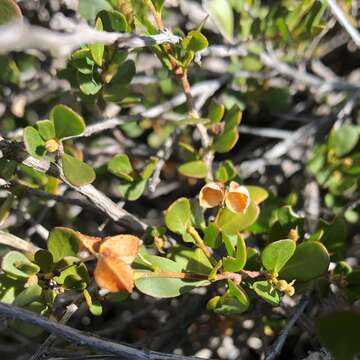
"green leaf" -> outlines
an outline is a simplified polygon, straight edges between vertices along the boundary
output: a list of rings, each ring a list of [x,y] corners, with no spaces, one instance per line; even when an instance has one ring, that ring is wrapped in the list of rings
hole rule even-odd
[[[48,120],[37,121],[36,125],[39,133],[42,138],[47,141],[47,140],[54,139],[56,135],[55,133],[55,129],[54,124],[52,121]]]
[[[288,239],[284,239],[271,243],[265,247],[261,254],[262,265],[263,264],[267,271],[278,274],[280,271],[294,254],[296,248],[295,241]]]
[[[97,73],[85,74],[78,72],[77,74],[77,78],[79,85],[80,90],[86,95],[95,95],[101,90],[102,86],[100,80],[96,74]]]
[[[229,289],[222,297],[217,300],[215,305],[214,312],[220,315],[240,314],[244,312],[249,308],[250,304],[249,298],[246,293],[242,287],[238,286],[231,281],[228,281],[228,285]]]
[[[80,160],[69,155],[64,152],[61,156],[63,170],[65,178],[73,185],[77,187],[83,186],[92,183],[95,179],[96,175],[94,169],[90,166]]]
[[[223,266],[225,271],[232,272],[237,272],[243,269],[246,263],[247,259],[247,254],[246,245],[245,241],[243,237],[239,235],[237,235],[237,239],[236,250],[232,253],[228,253],[229,257],[223,258]]]
[[[329,137],[328,144],[329,148],[334,150],[337,156],[341,157],[349,153],[356,145],[359,140],[359,134],[355,127],[351,125],[346,125],[346,124],[335,130],[332,130]]]
[[[117,86],[122,85],[127,85],[130,83],[136,72],[136,69],[134,61],[130,60],[128,60],[120,64],[116,73],[113,77],[110,84],[116,84]]]
[[[226,208],[220,209],[215,222],[219,230],[227,234],[235,234],[245,229],[251,225],[255,222],[259,214],[259,208],[252,200],[249,206],[245,213],[241,214],[237,214]]]
[[[225,183],[233,179],[237,176],[237,172],[236,169],[231,160],[225,160],[219,167],[216,172],[215,175],[216,180],[220,181]]]
[[[172,247],[167,250],[167,255],[170,259],[174,261],[182,267],[182,271],[191,273],[209,275],[213,267],[209,260],[199,248],[194,250],[186,247],[177,245]]]
[[[55,106],[50,113],[50,118],[54,123],[56,138],[60,139],[68,137],[75,136],[82,134],[85,130],[86,126],[84,121],[82,117],[70,108],[68,106],[60,104]]]
[[[257,204],[259,204],[267,199],[269,195],[268,191],[261,187],[255,186],[246,186],[249,192],[250,196],[251,199]]]
[[[231,150],[236,144],[238,140],[239,136],[238,132],[236,128],[234,128],[230,130],[225,132],[219,136],[215,138],[215,140],[212,146],[213,150],[219,153],[225,153]]]
[[[212,18],[221,34],[229,41],[231,42],[233,41],[234,23],[234,17],[232,8],[228,0],[204,0],[203,3],[205,8]]]
[[[114,10],[103,10],[97,14],[97,18],[101,18],[103,25],[104,30],[110,32],[126,32],[130,31],[127,21],[124,15],[118,11]]]
[[[102,314],[102,307],[101,303],[97,302],[93,302],[93,301],[90,294],[87,289],[84,289],[83,292],[84,297],[87,305],[88,305],[89,310],[93,316],[101,316]]]
[[[151,157],[146,163],[143,169],[140,174],[141,178],[144,180],[146,180],[150,178],[154,172],[156,168],[156,166],[158,162],[158,158],[154,157]]]
[[[208,116],[212,123],[215,123],[220,122],[223,117],[225,111],[225,107],[223,104],[219,103],[214,100],[212,100],[209,107]]]
[[[140,292],[158,298],[167,298],[176,297],[189,291],[196,287],[205,285],[210,283],[206,280],[202,281],[186,281],[181,279],[161,277],[159,278],[136,278],[136,271],[135,273],[135,285]],[[165,258],[157,256],[147,255],[146,260],[152,263],[153,267],[157,269],[157,272],[161,271],[166,272],[182,272],[182,265]]]
[[[327,223],[323,221],[320,222],[320,227],[323,231],[322,241],[324,245],[325,245],[333,260],[338,261],[342,259],[344,254],[343,255],[347,236],[347,227],[345,221],[341,217],[337,217],[331,223]]]
[[[152,2],[156,10],[157,10],[160,14],[162,10],[165,2],[165,0],[152,0]]]
[[[349,155],[350,162],[351,160],[351,165],[347,166],[343,165],[343,170],[346,174],[353,175],[360,175],[360,153],[358,152],[354,154],[350,156]]]
[[[269,282],[265,281],[258,281],[253,283],[253,288],[257,295],[261,297],[264,300],[274,306],[278,306],[280,302],[280,297],[278,292],[274,289],[272,287]]]
[[[8,217],[10,213],[10,209],[11,210],[14,198],[14,194],[10,194],[2,203],[0,206],[0,225],[2,225]]]
[[[53,257],[51,253],[50,252],[46,250],[40,249],[35,253],[34,258],[34,259],[36,263],[40,268],[42,273],[46,274],[52,272],[54,265]]]
[[[95,18],[98,13],[102,10],[112,10],[112,8],[110,4],[105,0],[90,0],[92,1],[84,0],[80,0],[79,3],[79,14],[87,20],[92,22]]]
[[[120,83],[116,83],[114,82],[107,86],[104,90],[103,96],[105,100],[109,102],[120,103],[126,98],[131,95],[131,93],[129,87],[124,85]],[[122,130],[123,129],[127,127],[131,127],[133,128],[137,126],[138,127],[139,126],[135,123],[128,123],[121,126]]]
[[[112,158],[108,164],[107,169],[108,167],[108,171],[115,175],[120,177],[128,181],[133,181],[133,177],[129,175],[133,172],[133,168],[129,159],[127,155],[125,154],[119,154]]]
[[[0,26],[5,24],[9,22],[17,20],[17,21],[22,20],[22,15],[21,11],[19,7],[14,0],[1,0],[0,3]]]
[[[216,248],[220,246],[220,240],[218,227],[214,223],[210,223],[204,231],[204,241],[207,246],[214,248]]]
[[[297,246],[294,254],[279,274],[280,278],[291,281],[295,279],[299,282],[306,282],[316,278],[326,273],[328,269],[330,261],[329,255],[324,245],[318,242],[304,242]]]
[[[242,115],[241,111],[238,105],[236,103],[226,114],[224,120],[225,125],[224,129],[224,133],[228,132],[228,131],[233,129],[237,127],[240,123]]]
[[[336,310],[327,313],[319,317],[316,322],[316,328],[321,342],[330,352],[334,358],[334,360],[352,360],[360,352],[359,331],[360,313],[354,310]]]
[[[99,43],[95,44],[89,45],[89,47],[92,57],[97,65],[101,67],[103,63],[103,57],[105,48],[104,44]],[[103,26],[101,18],[97,17],[95,27],[97,31],[101,31],[103,30]]]
[[[201,160],[197,160],[195,161],[191,161],[183,164],[179,166],[178,170],[180,174],[184,176],[201,179],[206,177],[208,172],[207,165]]]
[[[200,51],[204,49],[208,46],[208,41],[205,36],[198,31],[192,31],[188,33],[188,34],[182,41],[182,45],[186,50],[195,52]]]
[[[46,151],[45,146],[45,142],[42,138],[39,133],[34,127],[29,126],[24,129],[24,141],[27,152],[32,156],[36,158],[41,158],[45,155]]]
[[[186,198],[180,198],[173,202],[170,206],[165,213],[165,223],[169,230],[179,234],[184,234],[187,230],[190,225],[191,227],[191,210],[190,201]]]
[[[118,188],[123,197],[130,201],[135,201],[140,198],[143,193],[145,190],[147,182],[147,180],[135,180],[137,181],[127,182],[129,181],[124,181],[119,184]]]
[[[70,61],[71,65],[75,67],[77,71],[83,74],[88,75],[93,73],[95,63],[91,57],[91,53],[90,48],[85,47],[81,49],[74,52],[71,56],[71,57]]]
[[[39,299],[42,293],[42,288],[37,284],[35,284],[25,289],[19,294],[16,297],[13,303],[15,305],[21,307],[23,307]]]
[[[17,251],[9,251],[3,258],[1,263],[1,267],[3,271],[18,278],[27,278],[30,276],[36,274],[40,270],[38,266],[32,263],[26,256],[21,253]]]
[[[77,234],[74,230],[68,228],[60,227],[56,227],[50,232],[49,237],[47,243],[49,252],[52,254],[54,262],[56,263],[62,259],[67,256],[76,256],[80,248],[80,240]]]

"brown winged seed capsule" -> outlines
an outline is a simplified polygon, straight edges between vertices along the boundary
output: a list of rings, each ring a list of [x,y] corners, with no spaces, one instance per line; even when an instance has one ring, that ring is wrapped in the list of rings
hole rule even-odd
[[[94,273],[95,279],[99,286],[113,292],[125,291],[132,292],[134,284],[132,269],[130,265],[134,260],[137,255],[139,249],[140,241],[136,236],[130,235],[120,235],[112,237],[105,238],[104,242],[100,245],[98,262]]]
[[[226,192],[225,197],[225,203],[228,208],[232,211],[236,213],[244,213],[247,209],[250,203],[250,196],[249,192],[245,186],[240,185],[236,182],[232,181],[230,184],[229,188]]]
[[[202,188],[199,194],[199,202],[201,207],[206,208],[212,208],[220,205],[223,203],[225,194],[223,184],[214,182],[211,182],[202,187]]]

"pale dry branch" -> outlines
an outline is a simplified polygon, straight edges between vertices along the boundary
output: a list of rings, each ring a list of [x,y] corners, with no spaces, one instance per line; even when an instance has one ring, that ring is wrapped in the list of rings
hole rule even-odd
[[[22,251],[27,252],[34,254],[36,251],[40,249],[40,248],[35,245],[16,236],[6,232],[0,230],[0,244],[15,248]]]
[[[352,25],[347,16],[339,6],[336,2],[335,0],[327,0],[327,2],[332,12],[339,22],[344,28],[358,47],[360,47],[360,34],[354,26]]]
[[[77,27],[76,30],[70,33],[66,33],[55,31],[45,28],[30,25],[26,23],[13,23],[0,28],[0,53],[7,53],[13,51],[20,51],[30,49],[37,49],[46,51],[50,51],[61,56],[65,56],[77,49],[82,45],[87,44],[101,43],[107,45],[116,43],[120,48],[138,48],[166,43],[174,43],[179,42],[180,38],[166,31],[150,36],[141,36],[130,33],[122,33],[99,31],[93,29],[85,24]]]
[[[113,220],[126,227],[140,233],[144,232],[147,227],[147,225],[139,219],[118,206],[109,198],[90,184],[85,186],[77,187],[68,182],[64,176],[60,166],[43,159],[36,159],[30,156],[24,151],[20,147],[19,143],[15,143],[4,140],[0,140],[0,158],[3,157],[21,163],[41,172],[46,173],[61,180],[74,190],[88,198],[92,204],[93,204]]]

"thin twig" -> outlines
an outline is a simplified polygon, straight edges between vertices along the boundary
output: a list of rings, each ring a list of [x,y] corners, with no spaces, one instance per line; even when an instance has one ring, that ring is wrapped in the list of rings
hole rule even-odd
[[[85,44],[101,43],[107,45],[116,43],[120,48],[137,48],[166,43],[177,43],[181,38],[165,31],[159,34],[148,36],[140,36],[129,33],[121,33],[101,31],[97,31],[86,25],[81,25],[73,33],[64,33],[55,31],[40,27],[27,24],[12,23],[12,24],[4,26],[0,28],[0,53],[7,53],[11,51],[17,51],[29,49],[37,49],[51,51],[62,56],[66,55]]]
[[[57,339],[57,336],[51,333],[48,337],[42,344],[36,352],[30,359],[31,360],[40,360],[45,354],[46,356],[50,349]],[[62,317],[59,321],[60,324],[65,324],[69,321],[73,314],[77,311],[78,307],[77,305],[73,303],[66,307],[66,310]]]
[[[347,17],[347,16],[343,11],[338,5],[335,0],[327,0],[327,2],[332,12],[339,22],[344,28],[348,33],[357,46],[360,47],[360,34],[351,23]]]
[[[291,318],[290,318],[288,322],[281,332],[280,336],[276,340],[271,347],[267,353],[265,360],[274,360],[280,354],[286,340],[288,336],[290,331],[299,318],[302,314],[308,305],[310,301],[310,295],[304,295],[297,307]]]
[[[147,227],[147,225],[135,216],[129,213],[125,210],[116,205],[113,201],[104,194],[98,190],[91,184],[78,187],[73,185],[67,181],[63,174],[60,166],[47,160],[43,159],[39,160],[32,157],[22,150],[19,143],[15,143],[5,140],[0,140],[0,158],[5,157],[3,158],[11,159],[19,163],[21,163],[41,172],[46,173],[61,180],[74,190],[88,198],[94,205],[113,220],[126,227],[131,229],[136,232],[143,233]]]
[[[87,347],[110,354],[118,355],[118,357],[130,360],[160,360],[191,359],[195,358],[183,357],[170,354],[165,354],[153,351],[141,350],[126,344],[116,343],[97,337],[91,335],[68,326],[48,319],[47,318],[29,311],[10,304],[0,303],[0,314],[6,318],[19,320],[39,327],[46,331],[61,337],[70,342],[78,345]]]

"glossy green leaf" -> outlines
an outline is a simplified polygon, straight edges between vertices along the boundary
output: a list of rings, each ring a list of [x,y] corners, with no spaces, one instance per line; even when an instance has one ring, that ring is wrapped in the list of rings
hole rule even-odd
[[[92,57],[97,65],[101,67],[103,62],[103,57],[105,48],[104,44],[99,43],[95,44],[89,45],[89,47]],[[95,27],[97,31],[101,31],[103,30],[103,26],[101,18],[98,17],[96,20]]]
[[[193,289],[194,287],[203,286],[209,283],[207,280],[201,281],[185,281],[181,279],[163,277],[155,278],[137,278],[135,271],[135,285],[140,292],[158,298],[165,298],[176,297]],[[163,271],[164,272],[182,272],[182,265],[165,258],[157,256],[147,255],[146,260],[150,261],[157,272]]]
[[[42,293],[42,288],[37,284],[36,284],[24,289],[21,293],[17,295],[13,303],[15,305],[21,307],[23,307],[39,299]]]
[[[93,302],[93,301],[90,294],[87,289],[84,289],[83,294],[87,305],[88,305],[89,310],[93,316],[101,316],[102,314],[102,307],[101,303],[97,302]]]
[[[212,146],[213,150],[219,153],[225,153],[231,150],[236,144],[238,140],[239,136],[237,129],[234,128],[230,130],[225,132],[219,136],[215,138],[215,140]]]
[[[246,244],[244,238],[238,234],[237,239],[237,243],[233,253],[228,253],[229,257],[223,258],[223,266],[225,271],[232,272],[237,272],[243,269],[246,263],[247,259],[247,255]]]
[[[328,144],[329,148],[334,150],[337,156],[341,157],[349,153],[356,145],[359,140],[359,134],[355,127],[351,125],[347,125],[345,124],[335,130],[332,130],[329,137]]]
[[[125,154],[119,154],[112,158],[108,164],[107,169],[108,167],[108,171],[115,175],[120,177],[128,181],[133,181],[133,177],[130,175],[133,171],[133,168],[129,159],[127,155]]]
[[[204,0],[203,3],[207,11],[215,23],[220,32],[227,40],[231,42],[233,41],[234,25],[234,16],[232,8],[230,4],[227,0]]]
[[[75,67],[77,71],[83,74],[88,75],[93,73],[94,69],[95,62],[93,60],[90,49],[91,48],[85,47],[81,49],[76,51],[71,55],[70,64]]]
[[[182,266],[182,271],[191,273],[209,275],[213,267],[209,260],[199,248],[194,250],[186,247],[177,245],[178,246],[174,246],[167,250],[167,256],[178,264]]]
[[[218,181],[224,182],[224,183],[228,182],[233,179],[237,176],[237,171],[231,160],[225,160],[219,167],[216,172],[215,175],[215,179]]]
[[[110,84],[114,83],[117,85],[128,85],[131,81],[136,72],[136,69],[134,61],[130,60],[128,60],[119,65],[117,73],[116,73],[112,79]]]
[[[234,105],[226,114],[224,118],[225,127],[224,128],[224,133],[228,132],[228,131],[233,129],[237,127],[240,123],[242,115],[241,111],[238,105]]]
[[[32,156],[36,158],[41,158],[45,155],[46,151],[45,146],[45,142],[42,138],[39,133],[34,127],[29,126],[24,129],[24,141],[27,152]]]
[[[319,317],[316,322],[316,327],[319,338],[321,342],[330,352],[335,360],[351,360],[360,353],[359,331],[360,313],[354,310],[334,310],[336,311],[331,311]]]
[[[89,1],[87,0],[79,0],[79,12],[82,17],[89,21],[94,21],[97,14],[102,10],[112,10],[112,8],[108,1],[104,0],[93,0]]]
[[[131,201],[135,201],[140,198],[143,193],[145,190],[147,182],[147,180],[137,180],[135,181],[124,181],[119,184],[118,188],[120,192],[127,200]]]
[[[60,139],[73,136],[81,135],[85,130],[86,126],[84,121],[82,117],[70,108],[68,106],[60,104],[55,106],[50,113],[50,118],[54,123],[56,138]]]
[[[143,169],[140,174],[140,175],[143,180],[146,180],[150,178],[153,174],[156,168],[156,166],[158,162],[158,158],[154,157],[150,157],[150,158],[146,163]]]
[[[208,116],[212,123],[220,122],[224,115],[225,110],[225,106],[222,104],[214,100],[212,100],[209,107]]]
[[[294,254],[296,248],[295,241],[288,239],[284,239],[271,243],[265,247],[261,254],[262,265],[263,264],[267,271],[278,274],[280,271]]]
[[[37,121],[36,125],[39,133],[42,138],[47,141],[47,140],[54,139],[56,135],[55,133],[55,129],[54,124],[52,121],[48,120]]]
[[[93,73],[89,74],[84,74],[79,72],[78,74],[77,72],[77,80],[79,84],[79,87],[83,94],[88,95],[95,95],[102,89],[102,85],[98,76]]]
[[[182,40],[182,45],[186,50],[195,52],[200,51],[204,49],[208,46],[208,41],[205,36],[198,31],[192,31],[188,33],[188,35]]]
[[[220,246],[220,241],[219,230],[215,223],[210,223],[206,228],[204,231],[204,241],[207,246],[214,248],[216,248]]]
[[[337,217],[331,223],[327,223],[323,221],[320,222],[320,227],[323,231],[322,242],[325,246],[329,253],[332,259],[337,261],[341,259],[344,255],[344,251],[347,235],[347,227],[345,221],[341,217]]]
[[[2,259],[1,266],[2,270],[8,274],[12,275],[18,278],[27,278],[32,275],[36,274],[40,269],[37,265],[32,263],[26,256],[21,253],[17,251],[8,251]]]
[[[237,214],[226,208],[220,209],[215,222],[219,230],[227,234],[235,234],[245,229],[251,225],[255,222],[259,214],[259,208],[252,200],[248,208],[244,214]]]
[[[13,21],[18,21],[22,19],[22,15],[21,11],[19,7],[14,0],[1,0],[0,3],[0,26],[10,22]]]
[[[328,269],[330,261],[329,255],[324,245],[318,242],[304,242],[297,246],[294,254],[279,274],[280,278],[290,281],[295,279],[299,282],[306,282],[316,278],[326,273]]]
[[[49,252],[52,254],[55,263],[61,260],[67,256],[76,256],[80,248],[80,240],[77,234],[74,230],[67,228],[60,227],[56,227],[50,232],[47,244]]]
[[[274,306],[278,306],[280,302],[280,297],[278,292],[273,288],[272,287],[268,281],[257,281],[253,283],[253,288],[257,295],[261,297],[264,300]]]
[[[257,204],[259,204],[267,199],[269,195],[268,191],[261,187],[255,186],[246,186],[249,192],[250,196],[251,199]]]
[[[97,15],[97,18],[101,18],[104,30],[110,32],[126,32],[130,30],[126,19],[124,15],[118,11],[114,10],[102,10],[104,11],[100,11]]]
[[[65,153],[64,152],[61,156],[63,170],[65,178],[73,185],[77,187],[83,186],[92,183],[95,179],[96,175],[94,169],[90,166],[80,160]]]
[[[189,226],[191,226],[191,209],[189,200],[186,198],[180,198],[173,202],[170,206],[165,213],[165,223],[168,229],[176,233],[181,234],[185,233]]]
[[[51,252],[41,249],[35,253],[34,257],[35,263],[40,266],[41,272],[46,274],[52,272],[54,265],[53,257],[51,253]]]
[[[185,176],[195,178],[201,179],[206,177],[208,172],[207,165],[201,160],[197,160],[195,161],[191,161],[180,165],[178,169],[179,173]]]

